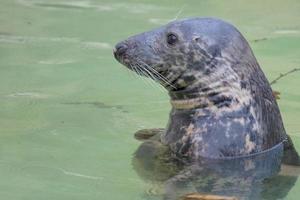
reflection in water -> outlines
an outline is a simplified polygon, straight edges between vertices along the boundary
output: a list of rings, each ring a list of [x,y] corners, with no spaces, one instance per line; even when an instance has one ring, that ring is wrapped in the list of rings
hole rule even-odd
[[[286,176],[278,174],[280,170],[283,150],[281,145],[266,152],[254,156],[234,159],[220,160],[212,160],[204,159],[198,162],[192,163],[177,159],[173,157],[167,147],[157,141],[149,140],[140,145],[135,154],[133,160],[133,167],[140,177],[157,185],[163,185],[163,190],[162,195],[164,200],[174,200],[179,198],[186,194],[194,192],[238,197],[238,199],[280,199],[286,196],[297,180],[297,176]]]
[[[83,9],[86,7],[75,5],[59,4],[43,3],[35,3],[36,6],[45,7],[51,8],[55,8],[70,9]]]
[[[124,109],[124,106],[120,105],[108,105],[102,102],[94,101],[90,101],[92,102],[66,102],[61,104],[70,105],[91,105],[101,109],[116,109],[122,111],[120,112],[128,113],[128,111]]]

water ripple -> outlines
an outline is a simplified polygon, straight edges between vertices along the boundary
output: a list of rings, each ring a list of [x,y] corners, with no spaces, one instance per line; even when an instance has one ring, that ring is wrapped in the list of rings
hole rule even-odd
[[[155,4],[135,3],[99,3],[88,1],[63,1],[52,3],[45,3],[44,1],[38,0],[18,0],[18,3],[24,6],[37,7],[48,9],[67,9],[76,10],[91,9],[102,12],[103,11],[120,11],[120,10],[135,14],[148,13],[157,10],[168,9],[166,8],[161,6],[153,5]]]
[[[0,43],[4,43],[21,44],[26,44],[45,43],[45,42],[62,44],[65,43],[71,43],[80,45],[81,48],[86,49],[112,49],[112,45],[106,42],[85,41],[80,40],[79,38],[71,37],[42,37],[26,36],[6,35],[0,34]]]

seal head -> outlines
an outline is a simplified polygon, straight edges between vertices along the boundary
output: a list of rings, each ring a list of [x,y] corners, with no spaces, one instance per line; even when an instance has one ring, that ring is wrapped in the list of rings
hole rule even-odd
[[[221,20],[209,18],[193,18],[172,22],[160,28],[131,37],[124,41],[117,44],[114,52],[116,59],[129,68],[138,71],[153,79],[152,75],[166,87],[169,91],[198,88],[202,88],[206,85],[210,85],[218,80],[223,73],[230,74],[221,63],[217,63],[216,59],[224,55],[222,53],[230,54],[229,58],[233,55],[234,61],[246,56],[252,53],[248,45],[244,45],[244,39],[236,29],[231,25]]]

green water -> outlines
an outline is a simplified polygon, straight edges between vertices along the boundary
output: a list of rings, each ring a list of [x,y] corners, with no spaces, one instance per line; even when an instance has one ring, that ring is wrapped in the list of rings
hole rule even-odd
[[[173,19],[194,16],[215,16],[234,23],[249,41],[257,58],[269,80],[276,78],[279,74],[300,66],[300,1],[296,0],[278,1],[280,0],[224,1],[217,0],[205,1],[191,0],[187,1],[171,0],[155,1],[145,0],[141,1],[65,0],[1,0],[0,5],[0,160],[0,199],[20,199],[24,200],[43,199],[89,199],[142,200],[150,197],[160,199],[159,195],[147,192],[154,185],[139,178],[131,164],[132,155],[140,143],[133,138],[133,133],[140,128],[164,127],[167,121],[170,108],[167,93],[139,78],[115,61],[112,55],[112,48],[115,43],[129,36],[161,25]],[[280,106],[287,132],[291,135],[300,151],[300,89],[300,72],[292,74],[273,85],[274,89],[281,92]],[[296,199],[300,194],[300,183],[298,180],[285,199]]]

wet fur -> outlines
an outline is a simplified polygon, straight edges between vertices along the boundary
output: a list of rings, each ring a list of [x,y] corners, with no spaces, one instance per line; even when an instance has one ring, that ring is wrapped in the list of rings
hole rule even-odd
[[[131,37],[120,43],[129,47],[124,55],[116,57],[119,61],[130,69],[139,68],[145,75],[158,81],[167,89],[172,101],[183,102],[190,100],[195,100],[199,103],[188,109],[173,106],[165,133],[161,134],[161,142],[169,147],[176,155],[186,157],[193,160],[198,160],[202,158],[220,158],[245,156],[265,151],[280,143],[284,144],[285,152],[283,160],[290,164],[299,164],[299,157],[291,141],[285,131],[278,106],[272,92],[270,85],[256,60],[248,43],[236,28],[224,21],[212,18],[192,18],[172,22],[157,29]],[[168,33],[176,34],[179,40],[175,46],[171,46],[166,43],[166,37]],[[147,74],[154,71],[160,74]]]

